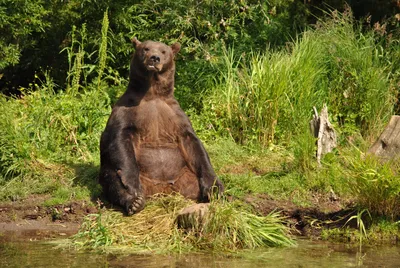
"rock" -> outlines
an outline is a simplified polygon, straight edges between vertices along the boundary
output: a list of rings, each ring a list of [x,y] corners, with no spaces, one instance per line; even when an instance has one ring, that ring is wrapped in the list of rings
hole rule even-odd
[[[185,208],[180,211],[175,221],[178,226],[178,228],[187,229],[199,229],[203,224],[208,214],[209,208],[210,203],[198,203],[200,204],[195,204]]]

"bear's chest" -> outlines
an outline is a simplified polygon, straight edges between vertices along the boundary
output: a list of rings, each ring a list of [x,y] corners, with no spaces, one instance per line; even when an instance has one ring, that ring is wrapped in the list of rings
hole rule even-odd
[[[177,112],[169,105],[165,101],[158,99],[147,101],[142,101],[138,107],[137,106],[136,118],[135,118],[137,129],[142,141],[149,142],[165,141],[166,142],[175,142],[178,134],[179,126],[179,122]]]

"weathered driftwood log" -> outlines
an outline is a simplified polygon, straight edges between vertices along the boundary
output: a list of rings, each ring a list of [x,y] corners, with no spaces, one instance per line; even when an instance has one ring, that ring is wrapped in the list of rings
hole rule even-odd
[[[199,229],[202,225],[204,222],[209,210],[209,203],[199,203],[185,208],[180,211],[176,219],[176,223],[178,226],[178,228],[187,229]]]
[[[335,131],[328,119],[328,111],[325,103],[322,109],[320,115],[318,115],[317,109],[313,106],[314,113],[313,118],[310,122],[310,129],[312,134],[317,140],[317,149],[316,153],[317,161],[320,166],[321,157],[325,154],[331,152],[337,145],[337,136]]]
[[[380,136],[368,151],[368,152],[376,155],[384,160],[394,159],[400,157],[400,116],[395,115],[391,117],[391,118],[388,124]]]

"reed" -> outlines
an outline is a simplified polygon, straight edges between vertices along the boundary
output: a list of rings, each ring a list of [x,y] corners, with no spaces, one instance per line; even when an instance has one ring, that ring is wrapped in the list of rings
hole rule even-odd
[[[222,58],[222,62],[218,67],[220,71],[215,87],[206,101],[205,116],[210,118],[213,125],[220,131],[226,133],[242,144],[260,144],[264,146],[271,144],[289,144],[298,143],[302,146],[302,142],[298,142],[302,134],[308,131],[308,123],[311,117],[313,105],[320,109],[324,103],[328,105],[332,123],[345,135],[351,135],[360,131],[365,136],[376,134],[393,112],[393,106],[395,99],[394,88],[397,82],[393,77],[393,66],[382,60],[386,54],[376,40],[373,32],[363,33],[353,21],[351,14],[333,13],[330,18],[320,21],[315,29],[309,29],[285,48],[278,51],[267,48],[265,52],[252,52],[238,57],[233,47],[228,49]]]

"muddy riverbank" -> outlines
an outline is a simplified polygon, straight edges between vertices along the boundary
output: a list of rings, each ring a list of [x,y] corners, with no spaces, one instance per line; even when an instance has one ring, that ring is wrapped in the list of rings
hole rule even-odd
[[[23,239],[26,237],[37,239],[45,239],[72,235],[78,231],[85,215],[97,212],[97,207],[95,203],[82,201],[71,202],[65,205],[47,206],[41,205],[46,198],[45,196],[33,196],[25,200],[13,202],[0,203],[0,234],[13,233],[13,236]],[[342,227],[346,222],[356,211],[352,208],[350,203],[344,204],[337,200],[333,200],[328,197],[322,198],[312,206],[306,207],[300,207],[289,201],[284,201],[274,200],[267,195],[262,194],[260,195],[249,195],[244,198],[245,201],[254,207],[255,211],[261,215],[266,215],[273,211],[278,211],[287,218],[287,222],[293,230],[292,234],[296,235],[318,239],[323,228],[335,228]]]

